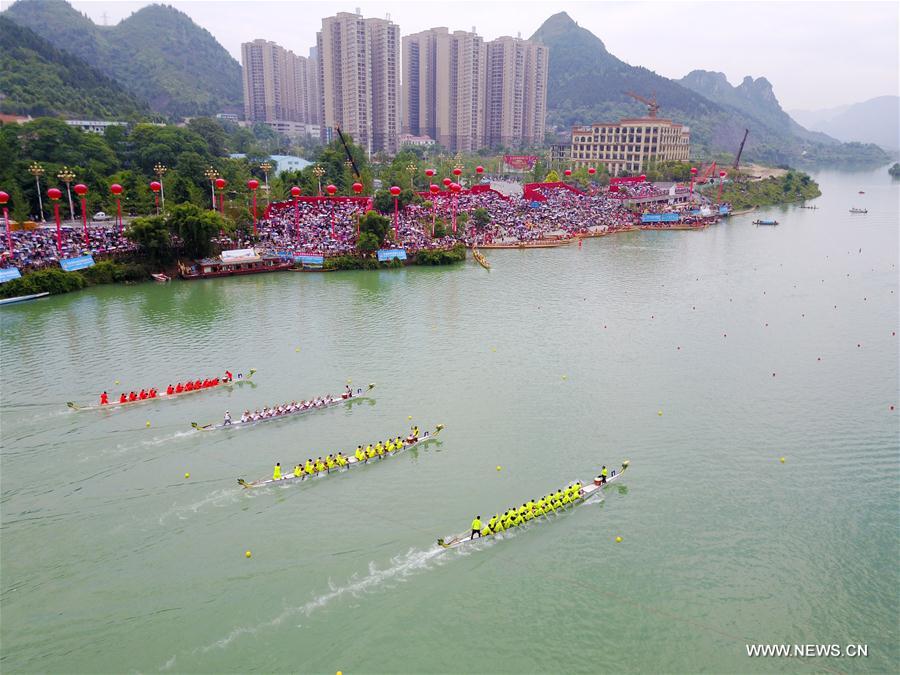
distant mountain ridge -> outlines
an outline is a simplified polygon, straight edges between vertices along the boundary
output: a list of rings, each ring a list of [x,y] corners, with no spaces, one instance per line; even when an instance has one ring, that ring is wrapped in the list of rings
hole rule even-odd
[[[732,87],[722,74],[696,70],[681,81],[670,80],[645,68],[632,66],[610,54],[601,40],[586,29],[579,26],[564,11],[549,17],[531,37],[550,47],[548,94],[549,122],[564,127],[627,116],[644,116],[646,108],[626,95],[626,91],[655,96],[661,108],[660,116],[690,126],[695,154],[734,154],[746,128],[751,130],[745,149],[747,159],[779,164],[795,163],[799,161],[886,161],[887,157],[880,148],[858,144],[842,144],[824,135],[803,129],[782,110],[768,80],[747,78],[737,87]]]
[[[238,112],[242,110],[241,67],[208,31],[198,26],[185,14],[169,6],[151,5],[142,8],[115,26],[107,27],[98,26],[63,0],[18,0],[2,14],[18,24],[29,28],[59,49],[73,54],[99,70],[160,112],[176,117],[210,115],[219,112]]]
[[[112,80],[77,57],[59,50],[29,29],[14,23],[0,13],[0,113],[39,116],[53,116],[60,114],[70,117],[95,119],[126,118],[150,114],[149,107]]]
[[[843,141],[854,141],[875,143],[889,151],[897,152],[900,148],[900,96],[880,96],[863,102],[826,109],[813,111],[797,110],[791,111],[791,115],[807,128],[823,132]]]

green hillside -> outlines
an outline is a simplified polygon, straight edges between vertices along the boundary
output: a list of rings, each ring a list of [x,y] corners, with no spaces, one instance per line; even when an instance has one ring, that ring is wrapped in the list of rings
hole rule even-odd
[[[242,108],[241,67],[209,32],[199,27],[185,14],[168,6],[152,5],[142,8],[115,26],[99,27],[63,0],[18,0],[3,14],[9,19],[32,30],[58,48],[79,57],[121,85],[137,97],[148,102],[153,109],[176,118],[213,114],[224,111],[239,112]]]
[[[126,119],[149,114],[149,107],[124,90],[121,86],[81,60],[59,50],[27,28],[18,25],[0,14],[0,113],[39,116],[43,115],[109,119]]]
[[[781,110],[768,82],[763,77],[734,89],[726,82],[720,96],[712,91],[719,81],[697,83],[700,77],[686,78],[691,87],[658,75],[649,69],[629,65],[608,52],[602,41],[586,29],[577,25],[564,11],[548,18],[532,37],[550,47],[548,94],[549,123],[566,129],[571,126],[646,114],[645,106],[627,95],[628,90],[644,96],[655,96],[661,108],[659,117],[670,118],[691,128],[693,153],[698,156],[735,153],[746,128],[751,130],[744,153],[747,159],[776,164],[816,161],[854,160],[859,161],[887,161],[884,153],[875,146],[842,144],[821,134],[805,131]]]

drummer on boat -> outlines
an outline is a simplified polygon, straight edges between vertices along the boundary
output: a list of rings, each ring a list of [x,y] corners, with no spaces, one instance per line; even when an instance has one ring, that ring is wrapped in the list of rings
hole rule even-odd
[[[101,393],[100,398],[100,405],[107,405],[109,404],[108,395],[106,391],[105,391]]]

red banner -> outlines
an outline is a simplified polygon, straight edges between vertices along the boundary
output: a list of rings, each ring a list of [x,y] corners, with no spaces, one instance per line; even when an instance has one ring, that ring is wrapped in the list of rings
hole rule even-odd
[[[538,157],[536,156],[512,155],[504,155],[504,162],[508,168],[518,170],[533,169]]]

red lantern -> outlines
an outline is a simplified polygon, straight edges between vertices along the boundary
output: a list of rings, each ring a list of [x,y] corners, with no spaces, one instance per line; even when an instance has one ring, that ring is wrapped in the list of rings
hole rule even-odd
[[[399,244],[399,225],[398,221],[399,217],[399,203],[398,198],[401,192],[401,188],[397,186],[392,186],[389,190],[390,194],[394,197],[395,202],[394,221],[394,238]]]
[[[462,172],[462,170],[461,169],[457,167],[458,168],[454,168],[452,172],[455,176],[460,176]]]
[[[720,171],[719,174],[720,178],[724,178],[727,176],[727,172],[723,171]]]
[[[222,178],[217,178],[214,184],[216,189],[220,190],[224,190],[227,184],[226,180]],[[224,195],[221,195],[219,200],[220,212],[224,218]]]
[[[161,188],[161,184],[156,181],[152,181],[149,186],[151,190],[155,193],[159,192]],[[76,193],[77,191],[78,185],[77,187],[76,185]]]
[[[122,186],[114,183],[110,186],[110,190],[112,194],[116,196],[117,218],[117,223],[121,232],[123,228],[123,224],[121,210],[121,203],[119,197],[123,191]]]
[[[445,187],[449,187],[450,185],[453,181],[449,177],[442,179],[442,182]]]
[[[452,192],[457,193],[461,190],[461,186],[457,183],[453,182],[455,183],[451,183],[449,187]]]
[[[330,184],[326,186],[326,190],[330,196],[332,196],[336,193],[337,189],[336,185]]]
[[[352,186],[353,191],[357,194],[361,193],[364,187],[363,184],[359,183],[360,182],[355,182]]]
[[[646,175],[642,175],[641,174],[640,179],[642,182],[646,182],[647,178],[647,176]]]
[[[426,169],[425,171],[425,175],[430,178],[434,176],[435,174],[435,170],[433,169]]]
[[[481,165],[477,166],[475,170],[477,174],[481,174],[485,171],[484,170],[483,166],[479,166]]]
[[[57,227],[57,251],[58,255],[61,255],[61,223],[59,209],[59,201],[62,196],[62,192],[56,188],[50,188],[47,192],[48,197],[54,202],[54,211]]]
[[[300,190],[302,189],[297,186],[293,186],[290,190],[291,195],[295,198],[299,197],[300,196],[302,191]]]
[[[589,167],[588,170],[589,175],[593,175],[596,173],[596,169],[593,167]]]
[[[215,188],[219,190],[223,190],[227,184],[226,180],[222,178],[217,178],[215,181]],[[151,188],[153,188],[153,185],[156,185],[158,190],[159,183],[151,183]]]
[[[431,194],[434,195],[438,194],[440,192],[440,188],[439,186],[435,184],[431,184],[429,189],[430,189]]]
[[[253,191],[257,190],[259,186],[259,182],[256,179],[252,179],[248,181],[247,185],[250,190]]]
[[[695,167],[691,167],[690,172],[691,174],[695,175],[698,173],[698,169]]]
[[[564,169],[564,174],[566,177],[571,176],[572,172],[570,169],[566,169],[565,171]]]
[[[87,226],[87,207],[85,194],[86,195],[88,191],[87,185],[81,184],[77,184],[72,188],[81,198],[81,207],[83,224],[84,240],[85,247],[89,247],[89,240]]]

